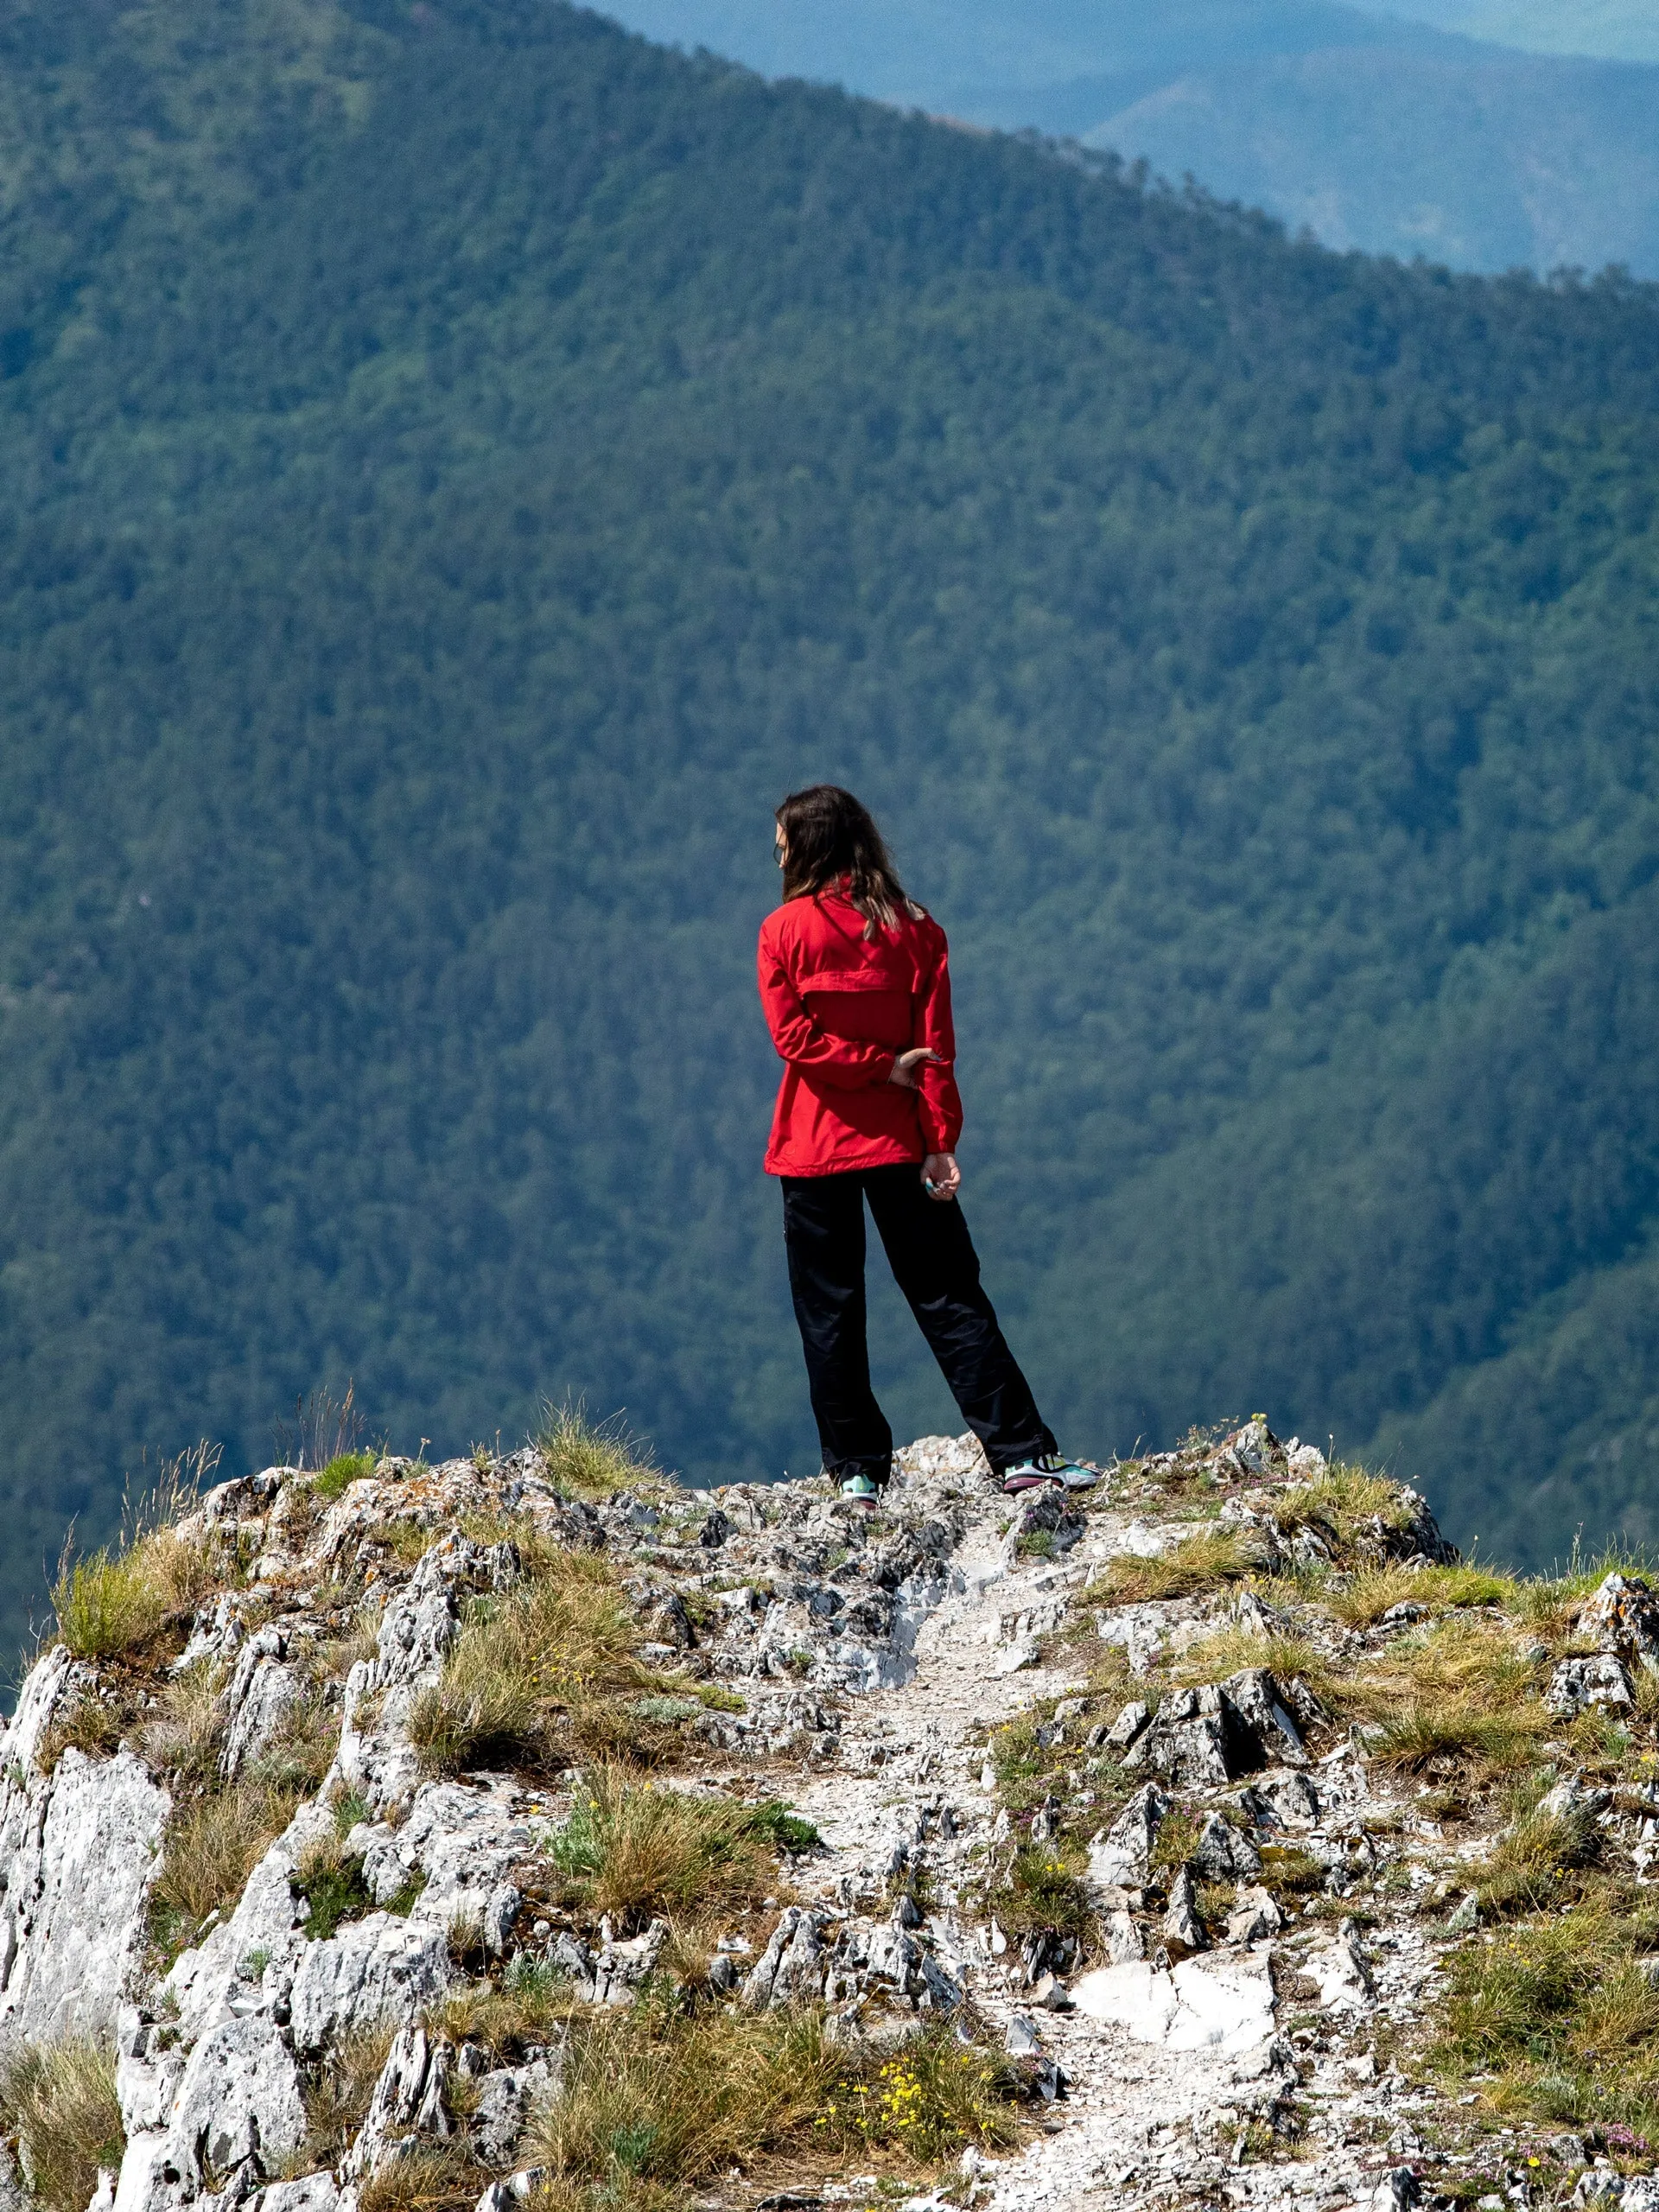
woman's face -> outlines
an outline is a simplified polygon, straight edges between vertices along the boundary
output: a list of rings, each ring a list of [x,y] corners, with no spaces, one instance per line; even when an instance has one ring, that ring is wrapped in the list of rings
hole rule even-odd
[[[774,856],[777,866],[781,868],[785,865],[787,852],[787,840],[781,824],[774,824]]]

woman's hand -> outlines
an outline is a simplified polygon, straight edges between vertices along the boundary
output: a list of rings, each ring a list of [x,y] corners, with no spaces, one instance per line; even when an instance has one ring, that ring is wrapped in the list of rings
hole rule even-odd
[[[943,1064],[941,1056],[929,1047],[912,1048],[896,1055],[887,1082],[898,1087],[917,1089],[918,1071],[928,1064]]]
[[[938,1202],[951,1202],[956,1198],[962,1182],[961,1172],[953,1153],[928,1154],[922,1165],[921,1174],[929,1196]]]

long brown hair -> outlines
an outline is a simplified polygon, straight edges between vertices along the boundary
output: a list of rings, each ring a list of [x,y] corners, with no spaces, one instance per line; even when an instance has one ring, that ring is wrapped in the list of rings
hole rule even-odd
[[[864,937],[872,938],[877,928],[893,928],[902,914],[919,920],[925,911],[906,896],[878,828],[869,812],[852,793],[838,786],[820,784],[790,794],[777,809],[775,818],[785,838],[783,889],[785,900],[820,893],[847,880],[847,896],[865,919]]]
[[[873,938],[880,929],[894,929],[902,912],[918,923],[925,910],[906,895],[872,813],[836,783],[813,783],[802,791],[791,791],[776,814],[783,836],[783,897],[810,898],[847,884],[847,896],[865,918],[865,937]]]

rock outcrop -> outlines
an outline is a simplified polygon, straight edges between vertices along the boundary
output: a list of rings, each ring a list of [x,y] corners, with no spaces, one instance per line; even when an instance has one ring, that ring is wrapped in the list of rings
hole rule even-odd
[[[220,1484],[173,1534],[211,1586],[147,1647],[95,1662],[54,1644],[34,1666],[0,1745],[0,2057],[90,2041],[111,2052],[125,2150],[97,2188],[98,2212],[340,2211],[411,2157],[440,2154],[486,2212],[534,2201],[541,2177],[524,2149],[565,2090],[584,2023],[665,2003],[728,2008],[731,2018],[820,2015],[849,2047],[895,2048],[932,2020],[1005,2056],[1004,2094],[1027,2101],[1024,2147],[965,2166],[961,2201],[1013,2208],[1208,2195],[1327,2206],[1425,2190],[1457,2158],[1456,2106],[1379,2054],[1421,2031],[1443,1957],[1480,1925],[1490,1824],[1449,1841],[1433,1738],[1391,1739],[1386,1689],[1344,1707],[1343,1683],[1399,1682],[1464,1600],[1440,1575],[1452,1556],[1414,1492],[1331,1471],[1256,1421],[1217,1442],[1112,1468],[1090,1498],[1001,1499],[970,1438],[912,1446],[874,1515],[811,1482],[695,1493],[644,1480],[606,1497],[564,1493],[536,1450],[439,1465],[384,1459],[332,1499],[291,1468]],[[636,1807],[647,1787],[751,1817],[777,1854],[769,1893],[696,1916],[582,1903],[606,1773]],[[1638,1577],[1609,1576],[1551,1650],[1515,1630],[1531,1736],[1637,1713],[1643,1673],[1659,1658],[1659,1609]],[[1659,1852],[1659,1809],[1583,1783],[1576,1770],[1539,1808],[1581,1853]],[[228,1806],[268,1822],[247,1838],[246,1869],[197,1923],[181,1918],[204,1821]],[[512,1680],[482,1674],[480,1638],[546,1586],[552,1560],[588,1611],[536,1615],[544,1643]],[[363,2079],[331,2137],[317,2113],[346,2053]],[[1478,1592],[1458,1631],[1504,1642],[1507,1615]],[[607,1656],[603,1700],[569,1653],[580,1633]],[[511,2036],[468,2024],[546,1990]],[[1327,2148],[1315,2166],[1292,2156],[1321,2113]]]

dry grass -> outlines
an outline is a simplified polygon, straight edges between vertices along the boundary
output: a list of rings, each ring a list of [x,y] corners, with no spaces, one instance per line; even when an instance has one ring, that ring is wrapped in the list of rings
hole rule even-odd
[[[428,1773],[451,1775],[483,1764],[536,1763],[553,1756],[560,1732],[574,1738],[583,1726],[603,1736],[607,1717],[619,1750],[632,1740],[649,1749],[649,1732],[614,1711],[624,1694],[661,1690],[664,1684],[635,1656],[643,1634],[611,1568],[599,1556],[543,1546],[540,1554],[524,1552],[525,1580],[505,1599],[480,1602],[448,1658],[439,1683],[416,1700],[410,1733]]]
[[[174,1525],[194,1508],[200,1490],[219,1464],[219,1448],[205,1442],[162,1466],[158,1480],[148,1495],[126,1500],[121,1541],[78,1560],[67,1540],[52,1592],[58,1638],[78,1657],[93,1661],[146,1656],[165,1630],[185,1620],[226,1577],[208,1548],[181,1539]]]
[[[1322,1600],[1327,1608],[1350,1627],[1368,1628],[1395,1605],[1407,1603],[1421,1605],[1435,1613],[1470,1607],[1518,1608],[1522,1586],[1513,1578],[1469,1566],[1434,1567],[1414,1570],[1397,1566],[1365,1570],[1355,1575],[1346,1587],[1326,1591]]]
[[[1312,1641],[1293,1632],[1255,1633],[1240,1627],[1229,1627],[1188,1647],[1170,1662],[1167,1672],[1178,1686],[1213,1682],[1248,1669],[1266,1668],[1281,1684],[1299,1676],[1329,1710],[1340,1709],[1340,1678]]]
[[[151,1938],[164,1955],[175,1956],[193,1942],[202,1923],[213,1911],[225,1910],[239,1897],[254,1866],[293,1817],[296,1798],[253,1783],[187,1798],[176,1804],[165,1834],[162,1863],[150,1893]]]
[[[340,1739],[339,1709],[330,1707],[321,1688],[314,1688],[290,1709],[248,1768],[248,1779],[279,1795],[309,1796],[319,1788],[334,1761]]]
[[[817,2015],[746,2017],[712,2011],[671,2020],[638,2011],[621,2018],[594,2018],[577,2027],[560,2092],[533,2116],[522,2155],[550,2170],[550,2202],[566,2207],[673,2202],[679,2193],[778,2153],[842,2163],[849,2153],[883,2152],[905,2165],[933,2165],[970,2142],[999,2148],[1014,2140],[1012,2072],[1005,2063],[958,2041],[950,2029],[931,2031],[888,2052],[855,2056],[830,2040]]]
[[[1230,1528],[1211,1527],[1198,1531],[1157,1556],[1147,1559],[1122,1553],[1111,1558],[1090,1586],[1089,1594],[1114,1604],[1185,1598],[1248,1576],[1264,1564],[1261,1550],[1238,1531]]]
[[[308,2074],[303,2086],[307,2129],[302,2163],[296,2169],[302,2172],[335,2164],[354,2138],[367,2114],[374,2088],[389,2055],[397,2027],[390,2018],[373,2025],[349,2031],[334,2041],[322,2062]]]
[[[527,2047],[546,2044],[553,2031],[569,2018],[572,2009],[569,1989],[549,1969],[520,1955],[499,1986],[485,1980],[463,1985],[452,1992],[428,2014],[424,2024],[429,2033],[443,2036],[457,2046],[467,2041],[485,2049],[497,2065],[512,2063]]]
[[[1492,1712],[1463,1700],[1447,1704],[1416,1698],[1407,1700],[1382,1721],[1370,1742],[1372,1755],[1382,1764],[1414,1775],[1453,1766],[1489,1778],[1519,1770],[1532,1759],[1549,1725],[1544,1711]]]
[[[113,1755],[135,1719],[134,1707],[118,1697],[94,1694],[79,1696],[73,1705],[59,1713],[42,1736],[36,1754],[36,1764],[42,1773],[52,1773],[65,1751],[74,1748],[91,1758],[100,1759]]]
[[[579,1784],[570,1819],[550,1847],[570,1900],[594,1916],[608,1914],[620,1928],[636,1931],[655,1916],[680,1920],[756,1902],[779,1883],[777,1863],[766,1841],[765,1825],[753,1810],[732,1802],[638,1782],[613,1768],[600,1768]]]
[[[73,2039],[47,2047],[25,2047],[12,2056],[0,2078],[0,2118],[7,2133],[16,2134],[25,2174],[35,2198],[48,2212],[83,2212],[97,2185],[99,2168],[118,2169],[125,2145],[116,2088],[114,2054],[101,2044]]]
[[[1568,1890],[1577,1886],[1573,1878],[1599,1857],[1602,1835],[1593,1818],[1579,1808],[1557,1815],[1533,1804],[1518,1812],[1495,1845],[1477,1892],[1481,1910],[1490,1918],[1541,1910],[1560,1904]]]
[[[583,1402],[567,1400],[560,1405],[544,1404],[543,1427],[534,1440],[553,1484],[563,1491],[589,1498],[608,1497],[622,1491],[661,1487],[665,1480],[642,1440],[632,1435],[619,1416],[598,1424],[588,1420]]]
[[[421,2146],[401,2152],[370,2177],[356,2191],[359,2212],[471,2212],[491,2177],[461,2144]]]
[[[225,1739],[225,1723],[219,1703],[226,1681],[222,1666],[206,1661],[168,1680],[161,1694],[161,1710],[145,1724],[142,1743],[146,1758],[155,1769],[171,1777],[176,1785],[205,1789],[216,1782]]]

